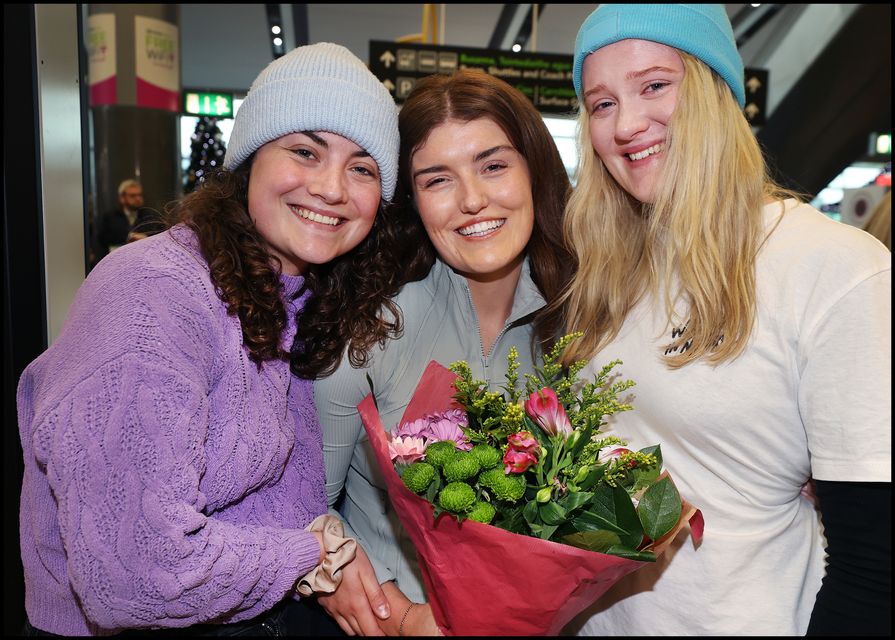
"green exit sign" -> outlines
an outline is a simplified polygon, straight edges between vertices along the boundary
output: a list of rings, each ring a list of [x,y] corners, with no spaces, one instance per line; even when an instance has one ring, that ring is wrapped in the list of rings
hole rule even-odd
[[[233,94],[223,93],[195,92],[184,92],[184,112],[193,115],[223,117],[233,117]]]

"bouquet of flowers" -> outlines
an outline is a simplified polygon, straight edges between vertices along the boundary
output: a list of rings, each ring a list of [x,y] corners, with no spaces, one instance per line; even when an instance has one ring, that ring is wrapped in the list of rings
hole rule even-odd
[[[695,540],[702,535],[701,513],[681,498],[669,476],[663,472],[659,445],[634,451],[615,436],[602,436],[600,429],[608,415],[632,408],[617,397],[634,382],[606,383],[617,361],[608,364],[593,381],[582,385],[577,376],[585,362],[576,362],[565,373],[557,361],[564,348],[580,333],[562,338],[520,389],[515,350],[509,351],[507,381],[501,391],[489,390],[484,382],[473,379],[466,362],[454,362],[448,370],[434,362],[430,363],[398,428],[387,437],[370,396],[358,407],[397,513],[417,550],[421,571],[435,619],[445,633],[461,635],[554,635],[623,576],[655,559],[689,520]]]

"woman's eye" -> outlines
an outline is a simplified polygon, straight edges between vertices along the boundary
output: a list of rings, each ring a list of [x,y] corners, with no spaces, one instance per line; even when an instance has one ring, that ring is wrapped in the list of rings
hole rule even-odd
[[[490,163],[484,168],[488,172],[494,172],[503,169],[506,165],[502,163],[498,163]]]
[[[371,177],[376,177],[376,172],[365,166],[356,166],[352,170],[364,176]]]
[[[311,158],[315,157],[314,152],[309,149],[305,148],[299,148],[294,151],[299,157],[305,158]]]
[[[425,188],[429,188],[445,182],[445,178],[441,177],[435,177],[425,182],[424,185]]]
[[[595,101],[591,107],[591,114],[595,114],[599,112],[607,109],[611,107],[612,103],[609,101]]]
[[[647,86],[647,90],[651,92],[655,92],[659,91],[665,87],[670,83],[662,81],[660,82],[655,82],[651,83]]]

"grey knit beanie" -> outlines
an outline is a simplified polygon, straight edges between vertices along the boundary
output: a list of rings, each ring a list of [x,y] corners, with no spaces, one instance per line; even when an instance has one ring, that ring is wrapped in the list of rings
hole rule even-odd
[[[367,68],[365,64],[346,48],[337,44],[325,42],[296,48],[268,65],[256,78],[237,113],[224,160],[224,167],[233,170],[262,145],[288,134],[303,131],[326,131],[340,135],[352,141],[368,152],[377,164],[380,174],[382,199],[391,201],[396,185],[399,144],[397,108],[388,90]]]

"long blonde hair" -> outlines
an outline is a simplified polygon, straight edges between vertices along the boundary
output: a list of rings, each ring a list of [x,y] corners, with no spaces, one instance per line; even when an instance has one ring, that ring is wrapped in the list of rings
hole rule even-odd
[[[765,236],[762,213],[763,201],[795,196],[771,182],[760,147],[727,84],[700,60],[680,51],[685,71],[674,114],[670,121],[664,171],[653,204],[639,203],[619,186],[592,148],[586,107],[581,104],[578,122],[579,163],[576,187],[568,204],[564,222],[565,239],[578,258],[579,270],[559,302],[565,305],[568,331],[584,331],[583,339],[572,344],[563,358],[566,362],[591,357],[616,337],[628,313],[646,294],[661,295],[669,326],[687,327],[664,351],[666,365],[673,370],[703,358],[713,366],[736,358],[744,350],[756,320],[755,259]],[[688,316],[680,319],[674,314],[677,299],[684,301]]]
[[[878,239],[891,251],[891,189],[878,204],[874,210],[870,219],[864,227],[864,230]]]

